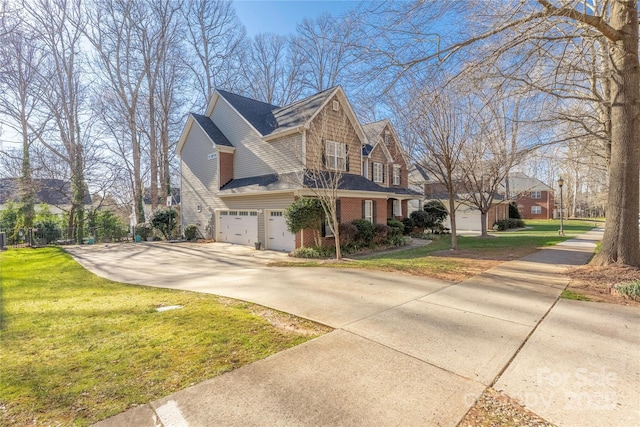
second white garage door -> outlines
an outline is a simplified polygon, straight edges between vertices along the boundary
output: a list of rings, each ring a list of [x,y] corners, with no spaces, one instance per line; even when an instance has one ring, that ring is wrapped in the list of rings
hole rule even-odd
[[[268,249],[291,251],[295,248],[295,237],[292,233],[288,231],[285,218],[282,211],[269,211],[267,218],[267,229]]]
[[[257,240],[258,234],[257,211],[221,211],[220,214],[218,241],[253,246]]]

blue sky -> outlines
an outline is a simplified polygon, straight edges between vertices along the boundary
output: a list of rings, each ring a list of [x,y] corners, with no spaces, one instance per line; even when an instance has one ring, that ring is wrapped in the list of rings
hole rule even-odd
[[[259,33],[270,32],[283,35],[295,32],[296,24],[306,17],[313,18],[327,12],[334,16],[339,16],[358,5],[359,1],[345,0],[269,0],[265,1],[247,0],[235,0],[234,4],[238,17],[245,26],[249,37]]]

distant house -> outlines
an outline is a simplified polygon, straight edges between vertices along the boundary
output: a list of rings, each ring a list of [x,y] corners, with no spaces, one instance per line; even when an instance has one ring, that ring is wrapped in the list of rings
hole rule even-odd
[[[153,211],[151,193],[150,188],[145,188],[143,195],[143,201],[144,205],[143,207],[145,215],[145,220],[148,221]],[[171,191],[170,206],[178,209],[181,203],[181,193],[179,187],[171,187]],[[158,195],[156,206],[161,207],[165,207],[169,206],[168,196]],[[135,209],[131,209],[132,212],[129,216],[129,225],[134,228],[138,223],[135,212]]]
[[[508,191],[511,200],[515,200],[522,219],[551,219],[555,217],[554,213],[555,209],[554,193],[553,189],[539,180],[528,176],[522,173],[511,173],[508,178]],[[505,184],[505,192],[507,188]]]
[[[71,183],[60,179],[33,179],[35,190],[35,199],[36,209],[38,209],[37,205],[43,203],[48,205],[52,214],[61,214],[70,210],[71,206],[72,196]],[[5,205],[10,202],[19,202],[19,178],[2,178],[0,181],[0,210],[4,209]],[[91,205],[91,196],[86,190],[84,204]]]
[[[423,203],[432,200],[440,200],[449,212],[449,196],[445,186],[436,180],[432,179],[427,171],[419,165],[414,165],[410,172],[410,181],[415,189],[420,188],[424,198]],[[455,194],[456,218],[456,228],[458,232],[471,231],[481,231],[482,226],[481,213],[476,207],[466,200],[465,194]],[[508,206],[502,194],[495,194],[494,201],[486,216],[487,227],[488,231],[496,221],[508,218]],[[450,215],[442,225],[449,228],[451,227]]]
[[[389,217],[404,218],[407,214],[407,202],[422,196],[408,188],[408,165],[396,134],[388,120],[363,125],[358,121],[342,88],[337,86],[285,106],[276,106],[221,90],[216,90],[203,114],[190,114],[177,146],[181,162],[181,225],[195,224],[202,235],[220,241],[253,246],[258,241],[267,249],[291,250],[311,240],[311,236],[288,232],[283,212],[292,202],[301,197],[313,197],[311,186],[303,172],[311,168],[331,174],[340,172],[341,178],[338,193],[337,213],[341,223],[363,218],[375,224],[385,224]],[[313,154],[322,152],[322,160]]]

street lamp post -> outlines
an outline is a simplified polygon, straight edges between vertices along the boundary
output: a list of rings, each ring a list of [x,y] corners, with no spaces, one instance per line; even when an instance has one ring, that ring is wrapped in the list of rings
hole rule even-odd
[[[562,177],[561,177],[557,180],[560,190],[560,227],[559,234],[560,236],[564,236],[563,222],[563,187],[564,181]]]

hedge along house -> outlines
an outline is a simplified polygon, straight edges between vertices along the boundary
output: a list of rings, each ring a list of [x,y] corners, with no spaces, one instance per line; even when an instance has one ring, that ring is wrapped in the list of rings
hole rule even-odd
[[[419,194],[407,188],[407,163],[398,140],[388,121],[372,123],[363,127],[358,121],[342,88],[337,86],[283,107],[268,104],[222,90],[215,91],[204,114],[190,114],[177,146],[181,167],[181,220],[183,227],[194,223],[202,236],[220,241],[246,245],[262,244],[264,248],[289,251],[311,241],[311,237],[295,236],[287,230],[283,210],[299,197],[313,197],[313,184],[305,172],[311,169],[339,175],[337,211],[339,222],[349,222],[355,219],[366,219],[383,225],[390,216],[401,218],[407,215],[407,200],[419,198]]]

